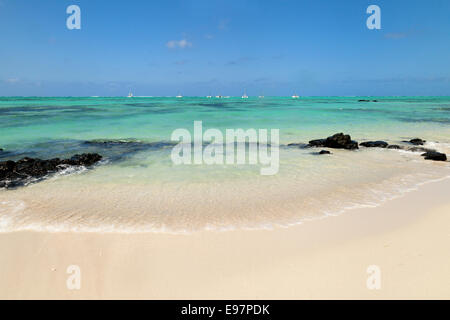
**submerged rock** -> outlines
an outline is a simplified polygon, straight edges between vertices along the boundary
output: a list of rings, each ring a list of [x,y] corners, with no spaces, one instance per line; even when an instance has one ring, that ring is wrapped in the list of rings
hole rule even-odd
[[[326,154],[331,154],[331,152],[327,150],[322,150],[317,154],[321,155]]]
[[[141,147],[142,149],[149,148],[153,148],[155,149],[160,148],[171,147],[177,144],[176,143],[169,141],[145,142],[137,140],[125,139],[122,140],[119,139],[115,140],[96,140],[84,141],[83,144],[90,146],[94,146],[103,148],[122,147],[131,147],[129,148],[137,147]]]
[[[338,133],[325,139],[318,139],[309,141],[308,147],[323,147],[343,149],[353,150],[354,149],[358,149],[358,143],[355,141],[351,140],[351,139],[350,135],[347,135],[342,133]]]
[[[447,159],[446,154],[434,151],[430,151],[425,153],[424,153],[420,156],[424,156],[425,158],[425,160],[444,161],[448,160]]]
[[[368,141],[366,142],[360,143],[361,146],[368,147],[373,147],[386,148],[388,145],[388,143],[384,141]]]
[[[291,147],[304,148],[308,146],[307,144],[303,143],[290,143],[286,146]]]
[[[407,151],[416,152],[436,152],[436,150],[422,147],[412,147],[406,150],[409,150]]]
[[[414,145],[423,145],[426,141],[427,140],[423,140],[419,138],[416,138],[412,139],[408,141],[402,141],[404,142],[408,142]]]
[[[57,172],[62,170],[68,166],[91,166],[102,159],[101,155],[94,153],[90,153],[86,154],[77,154],[69,159],[62,159],[57,158],[45,160],[26,157],[16,162],[11,160],[0,162],[0,187],[7,187],[23,185],[32,179],[37,179],[42,178],[49,174]]]
[[[398,145],[388,145],[387,148],[390,149],[402,149],[404,148]]]

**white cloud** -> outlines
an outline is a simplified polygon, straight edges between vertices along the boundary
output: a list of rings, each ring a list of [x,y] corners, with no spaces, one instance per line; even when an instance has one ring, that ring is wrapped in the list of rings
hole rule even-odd
[[[184,39],[180,40],[172,40],[167,42],[166,45],[168,48],[172,49],[177,48],[181,48],[183,49],[188,47],[192,47],[192,43],[186,40],[187,39]]]

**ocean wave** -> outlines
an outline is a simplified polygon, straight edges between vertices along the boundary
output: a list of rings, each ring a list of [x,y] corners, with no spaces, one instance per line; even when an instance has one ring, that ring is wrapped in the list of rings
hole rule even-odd
[[[49,216],[49,219],[27,221],[26,215],[33,212],[24,214],[26,207],[26,202],[20,200],[0,201],[0,233],[23,231],[48,232],[54,233],[63,232],[86,233],[122,233],[126,234],[147,233],[155,233],[179,235],[188,235],[203,231],[212,232],[226,232],[238,230],[271,230],[279,228],[286,228],[333,216],[338,216],[353,210],[363,208],[373,208],[378,207],[389,201],[400,198],[411,192],[418,190],[424,185],[450,179],[450,174],[439,178],[427,178],[414,175],[406,176],[399,182],[395,184],[383,183],[370,187],[365,192],[367,197],[348,201],[343,198],[340,202],[335,202],[334,209],[326,208],[319,209],[314,214],[293,216],[287,219],[280,217],[279,221],[276,217],[263,221],[257,220],[253,222],[223,222],[219,223],[207,222],[199,223],[197,227],[186,227],[157,223],[139,223],[133,218],[128,221],[119,217],[117,219],[105,217],[99,217],[90,221],[74,221],[69,219],[64,222],[57,222]]]

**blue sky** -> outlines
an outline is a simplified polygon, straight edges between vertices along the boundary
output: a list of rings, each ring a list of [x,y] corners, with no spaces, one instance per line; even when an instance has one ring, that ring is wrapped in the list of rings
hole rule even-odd
[[[0,0],[0,95],[83,96],[124,96],[131,87],[136,95],[174,95],[180,92],[185,95],[241,95],[245,87],[249,95],[290,95],[295,92],[301,95],[450,95],[450,0],[411,1],[349,0],[343,1],[303,0],[222,0],[156,1],[50,0],[46,1]],[[66,26],[66,8],[74,3],[81,8],[81,30],[68,30]],[[381,9],[381,30],[370,30],[365,26],[368,15],[365,8],[376,3]]]

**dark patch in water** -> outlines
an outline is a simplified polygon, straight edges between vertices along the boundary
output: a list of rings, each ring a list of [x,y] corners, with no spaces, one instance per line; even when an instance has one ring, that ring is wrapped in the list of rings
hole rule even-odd
[[[20,113],[26,112],[31,113],[39,113],[49,111],[60,112],[64,112],[68,111],[73,112],[81,112],[92,111],[94,112],[103,111],[102,109],[91,106],[73,105],[68,106],[26,106],[4,107],[0,107],[0,114],[5,115],[14,115]],[[22,114],[19,115],[23,116]]]
[[[407,118],[401,117],[396,119],[403,122],[414,123],[424,123],[422,122],[430,123],[449,124],[450,124],[450,119],[448,118],[437,118],[425,119],[421,119]]]
[[[177,143],[164,141],[150,142],[143,142],[131,140],[94,140],[90,141],[68,140],[52,140],[47,142],[25,145],[21,149],[13,150],[8,150],[8,152],[0,152],[0,160],[18,160],[25,157],[36,158],[64,158],[77,153],[98,153],[103,155],[105,160],[114,161],[121,161],[141,151],[153,150],[155,151],[174,146]]]
[[[308,147],[308,144],[304,143],[290,143],[286,145],[281,145],[282,147],[293,148],[297,148],[304,149]]]
[[[450,112],[450,107],[436,107],[432,109],[435,110],[442,111],[446,111]]]
[[[144,142],[131,139],[125,139],[123,140],[93,140],[89,141],[69,140],[54,140],[36,144],[24,145],[23,149],[13,150],[6,152],[0,152],[0,161],[7,160],[17,161],[25,157],[49,159],[52,158],[66,158],[74,154],[87,153],[97,153],[102,155],[104,159],[113,162],[125,161],[139,152],[152,151],[158,151],[171,148],[179,143],[168,141]],[[204,141],[203,148],[210,144]],[[249,147],[250,143],[246,142],[244,146]],[[193,150],[193,143],[190,148]]]
[[[150,103],[146,102],[148,103],[127,103],[122,105],[127,106],[143,108],[147,108],[164,107],[166,107],[160,103]]]
[[[224,103],[200,103],[195,105],[201,106],[210,107],[224,107],[227,105]]]

